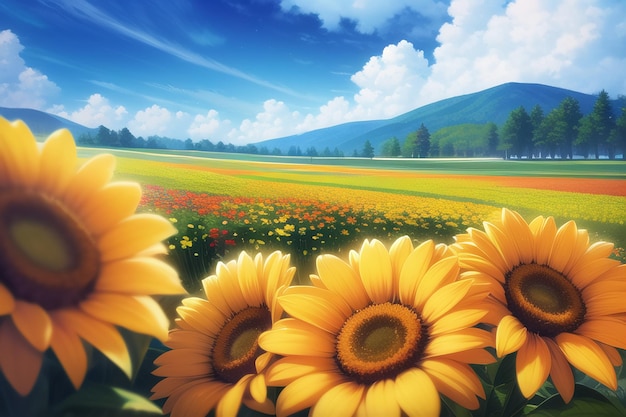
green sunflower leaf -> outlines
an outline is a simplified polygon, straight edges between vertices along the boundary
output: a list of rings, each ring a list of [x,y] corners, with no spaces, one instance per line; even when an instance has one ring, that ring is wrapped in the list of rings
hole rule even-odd
[[[121,388],[103,385],[94,385],[85,386],[62,402],[53,415],[56,417],[76,417],[81,416],[88,417],[118,416],[116,417],[146,417],[158,415],[162,415],[161,409],[155,404],[148,399],[138,394]]]
[[[575,390],[573,398],[569,403],[565,404],[559,394],[555,395],[545,401],[527,414],[527,416],[534,417],[577,417],[582,416],[605,417],[626,417],[626,408],[620,406],[619,403],[612,402],[599,392],[586,386],[577,384]]]

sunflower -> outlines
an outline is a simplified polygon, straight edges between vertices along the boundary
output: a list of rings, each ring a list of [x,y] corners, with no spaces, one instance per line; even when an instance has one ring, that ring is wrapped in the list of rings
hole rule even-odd
[[[483,348],[494,345],[491,332],[474,327],[489,313],[481,301],[488,296],[488,287],[471,279],[458,280],[458,260],[445,245],[435,245],[431,239],[414,248],[410,238],[404,236],[394,241],[389,250],[378,240],[365,240],[359,252],[351,251],[348,263],[329,253],[317,258],[317,275],[311,275],[313,285],[288,287],[277,299],[289,317],[280,320],[259,338],[260,346],[267,351],[283,356],[270,366],[267,372],[268,384],[284,387],[277,400],[277,414],[282,417],[310,407],[309,415],[314,417],[331,415],[414,416],[439,416],[442,394],[470,410],[479,407],[478,397],[485,395],[480,381],[469,364],[474,363],[486,364],[496,360]]]
[[[236,416],[242,401],[248,408],[268,414],[273,414],[275,409],[273,402],[267,396],[265,369],[272,359],[272,355],[261,350],[257,341],[259,334],[270,328],[284,312],[276,302],[276,296],[282,288],[290,285],[296,269],[289,266],[290,256],[277,251],[272,253],[264,260],[260,253],[253,259],[243,250],[236,261],[225,263],[219,262],[216,268],[216,274],[201,280],[207,298],[193,297],[184,299],[177,311],[180,317],[176,319],[177,327],[171,330],[166,346],[171,348],[155,360],[157,367],[152,373],[164,378],[153,387],[153,400],[167,397],[162,410],[174,416],[203,417],[215,407],[217,416]]]
[[[614,367],[622,363],[617,349],[626,349],[626,279],[626,265],[609,258],[614,244],[605,242],[590,243],[587,231],[578,228],[572,220],[557,228],[553,218],[540,216],[528,223],[516,212],[503,208],[500,221],[484,224],[484,231],[469,228],[467,234],[458,235],[452,249],[459,254],[462,275],[479,276],[492,283],[493,296],[501,306],[502,316],[496,323],[496,353],[500,357],[516,352],[516,374],[520,390],[526,398],[531,398],[549,377],[565,402],[572,400],[575,385],[571,365],[615,391],[618,384]]]
[[[0,117],[0,258],[0,369],[11,385],[22,396],[31,391],[40,372],[44,353],[51,348],[76,389],[83,383],[88,364],[83,340],[95,347],[130,376],[131,360],[118,326],[140,333],[166,339],[169,324],[166,316],[151,295],[184,293],[177,272],[155,256],[166,251],[160,241],[176,232],[168,220],[154,215],[134,213],[140,199],[140,188],[136,183],[111,182],[115,160],[111,155],[102,154],[89,160],[77,170],[77,150],[70,132],[64,129],[54,132],[40,148],[28,127],[21,121],[10,122]]]

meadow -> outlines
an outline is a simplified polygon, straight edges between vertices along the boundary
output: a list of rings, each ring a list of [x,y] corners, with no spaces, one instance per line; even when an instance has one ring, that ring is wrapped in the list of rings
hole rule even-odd
[[[279,250],[291,254],[292,261],[298,268],[297,280],[303,284],[313,271],[316,255],[326,252],[347,256],[346,250],[357,248],[364,238],[376,238],[388,242],[402,235],[408,235],[417,241],[431,238],[437,242],[451,243],[455,234],[464,232],[468,227],[482,227],[482,222],[498,217],[502,206],[518,211],[529,221],[537,215],[552,216],[561,224],[570,220],[589,230],[592,241],[607,240],[615,243],[614,257],[624,262],[626,242],[626,161],[515,161],[472,159],[431,160],[281,157],[184,151],[137,151],[111,150],[117,157],[116,179],[140,181],[144,190],[140,210],[159,213],[170,219],[180,232],[168,241],[171,260],[178,268],[189,292],[199,289],[199,280],[212,272],[218,259],[232,259],[241,249],[249,252]],[[80,156],[87,157],[103,150],[82,148]]]

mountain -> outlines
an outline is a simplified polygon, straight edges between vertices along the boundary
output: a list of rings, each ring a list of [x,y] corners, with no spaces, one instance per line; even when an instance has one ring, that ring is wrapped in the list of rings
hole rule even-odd
[[[61,117],[37,110],[22,108],[8,108],[0,107],[0,116],[10,121],[21,119],[27,124],[35,136],[47,136],[56,130],[63,128],[67,128],[75,138],[84,133],[88,133],[97,134],[97,128],[89,128]]]
[[[380,145],[386,140],[395,136],[402,143],[408,134],[417,130],[423,122],[431,134],[442,128],[464,124],[484,124],[492,121],[500,127],[505,123],[512,110],[522,106],[529,112],[536,105],[541,106],[545,115],[560,104],[563,99],[570,97],[578,101],[582,114],[590,113],[598,96],[545,85],[524,83],[507,83],[474,93],[450,98],[426,105],[390,119],[347,123],[290,136],[262,141],[254,144],[258,146],[265,146],[270,149],[278,148],[287,153],[290,147],[298,145],[303,153],[308,147],[315,147],[320,153],[327,145],[331,151],[336,147],[347,155],[351,155],[354,150],[361,151],[366,140],[369,140],[376,150],[380,151]],[[614,110],[619,108],[614,104]]]

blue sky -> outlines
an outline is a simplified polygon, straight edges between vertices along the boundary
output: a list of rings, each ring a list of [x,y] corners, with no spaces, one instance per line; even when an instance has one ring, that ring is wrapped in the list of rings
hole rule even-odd
[[[3,0],[0,4],[0,106],[33,108],[50,112],[93,128],[101,124],[113,129],[127,127],[137,136],[157,135],[245,144],[357,120],[389,118],[440,99],[482,90],[508,81],[541,83],[594,94],[604,88],[613,98],[626,92],[626,1],[618,0],[445,0],[188,0],[166,1],[130,0]]]

